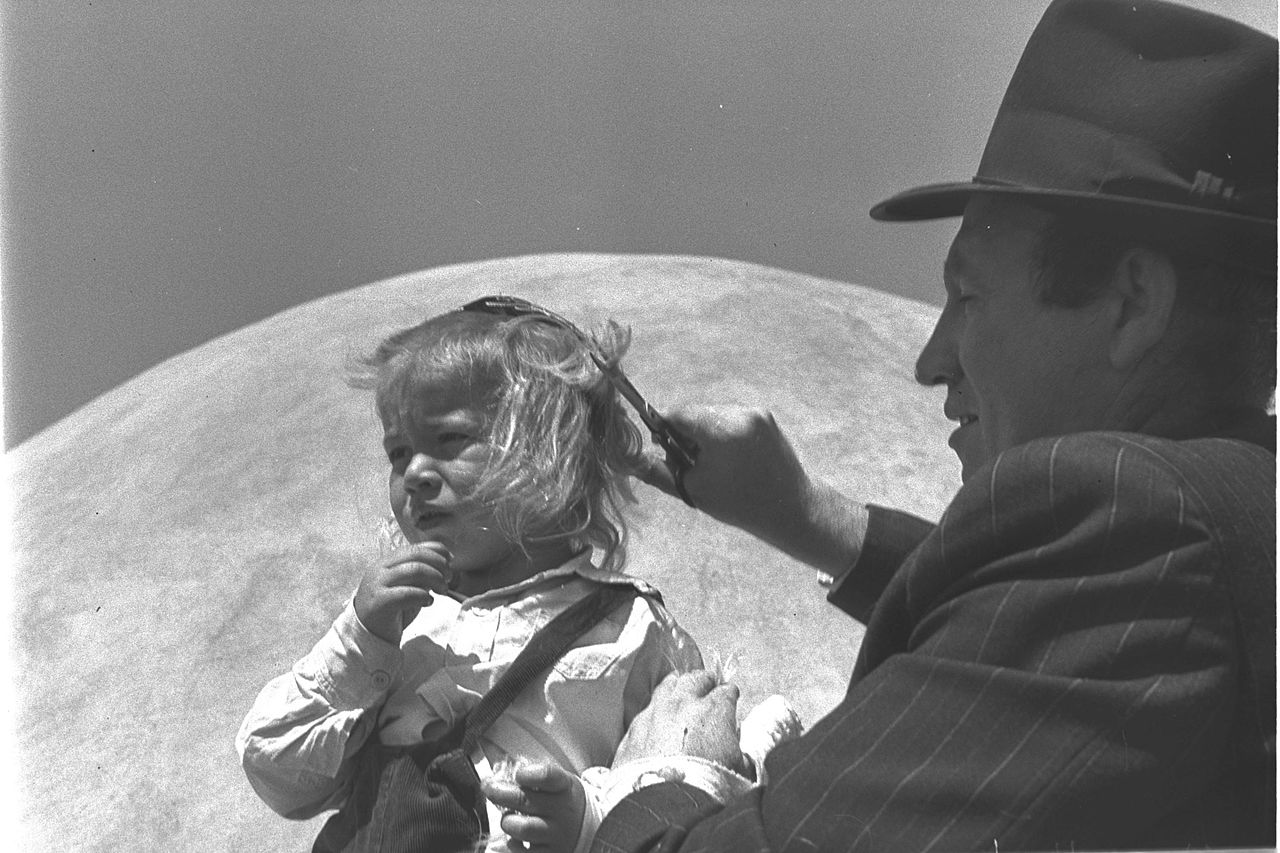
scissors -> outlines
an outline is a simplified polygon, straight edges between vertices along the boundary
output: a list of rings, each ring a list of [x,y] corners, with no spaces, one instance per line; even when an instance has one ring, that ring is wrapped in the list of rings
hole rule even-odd
[[[547,309],[518,297],[495,295],[480,298],[464,305],[460,310],[514,317],[529,316],[539,318],[569,331],[582,342],[592,360],[625,400],[635,409],[641,420],[650,431],[653,441],[664,449],[666,456],[665,464],[673,475],[676,491],[685,503],[691,507],[696,506],[686,492],[683,481],[685,474],[696,462],[698,447],[696,442],[681,434],[647,402],[616,363],[611,363],[600,354],[597,344],[569,320]]]

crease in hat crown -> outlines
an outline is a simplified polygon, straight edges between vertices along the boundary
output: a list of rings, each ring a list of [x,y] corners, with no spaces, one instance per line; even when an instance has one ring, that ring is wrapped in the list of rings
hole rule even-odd
[[[872,207],[871,217],[885,221],[910,221],[962,215],[966,203],[976,195],[1001,195],[1053,208],[1084,209],[1097,216],[1126,216],[1140,210],[1153,227],[1232,236],[1238,249],[1274,247],[1276,215],[1277,39],[1226,18],[1158,0],[1054,0],[1026,44],[995,119],[976,176],[970,181],[932,184],[900,192]]]

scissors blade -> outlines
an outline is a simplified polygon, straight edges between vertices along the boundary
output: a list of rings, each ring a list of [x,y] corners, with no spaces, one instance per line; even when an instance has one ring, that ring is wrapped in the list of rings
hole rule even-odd
[[[609,364],[592,352],[591,357],[603,373],[608,377],[620,394],[634,408],[641,419],[649,429],[655,441],[662,446],[669,456],[671,462],[685,471],[692,467],[696,459],[696,444],[682,435],[648,403],[618,366]]]

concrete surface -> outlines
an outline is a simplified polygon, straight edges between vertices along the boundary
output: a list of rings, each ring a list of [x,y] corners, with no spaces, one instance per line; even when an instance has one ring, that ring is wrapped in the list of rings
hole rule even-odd
[[[29,849],[45,851],[272,851],[308,849],[319,824],[286,822],[261,805],[241,775],[233,735],[259,687],[305,652],[331,621],[376,550],[373,533],[385,510],[383,463],[372,400],[343,384],[344,359],[370,349],[384,333],[487,293],[514,292],[587,323],[610,315],[634,328],[633,350],[626,365],[636,385],[660,407],[687,400],[770,405],[812,468],[860,496],[936,518],[958,482],[958,467],[946,448],[940,397],[913,384],[910,366],[931,325],[933,308],[875,291],[740,262],[676,256],[551,255],[508,259],[435,269],[361,287],[294,308],[170,360],[106,394],[16,449],[9,457],[15,501],[12,642],[17,670],[19,786]],[[825,604],[812,572],[646,488],[641,488],[630,570],[663,588],[669,607],[709,654],[729,660],[748,706],[774,691],[787,694],[810,723],[842,696],[862,628]]]

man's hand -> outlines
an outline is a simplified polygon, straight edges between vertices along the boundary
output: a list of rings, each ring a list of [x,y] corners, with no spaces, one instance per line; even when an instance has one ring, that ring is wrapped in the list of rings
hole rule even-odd
[[[630,761],[661,756],[689,755],[709,760],[735,772],[746,773],[745,761],[739,743],[737,716],[738,689],[736,685],[720,684],[715,674],[700,670],[687,673],[672,673],[655,689],[649,705],[635,717],[615,756],[613,766],[617,768]]]
[[[492,776],[482,782],[482,790],[490,801],[506,812],[501,820],[501,829],[511,838],[524,843],[526,850],[562,853],[575,849],[585,810],[585,796],[582,783],[577,776],[553,763],[541,761],[518,766],[514,772],[514,781],[504,781]]]
[[[799,560],[834,575],[846,570],[857,556],[865,526],[865,508],[826,485],[810,479],[796,453],[769,411],[740,407],[698,407],[663,413],[673,427],[699,445],[696,464],[684,474],[683,484],[693,503],[708,515],[751,534]],[[648,455],[635,476],[675,496],[674,479],[659,455]]]
[[[362,624],[373,634],[390,643],[399,644],[403,630],[417,615],[421,608],[433,602],[432,592],[447,592],[447,576],[450,553],[438,542],[414,544],[398,552],[366,573],[354,597],[354,609]]]

